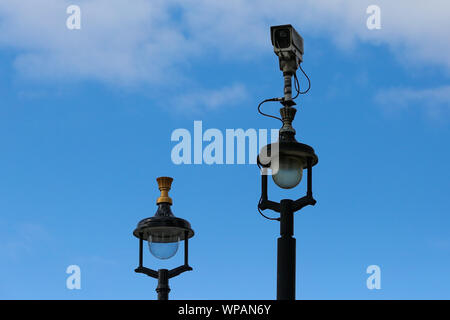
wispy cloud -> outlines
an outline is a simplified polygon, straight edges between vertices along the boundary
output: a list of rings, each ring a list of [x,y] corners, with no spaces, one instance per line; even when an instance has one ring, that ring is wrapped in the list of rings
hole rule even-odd
[[[67,30],[65,22],[67,17],[66,9],[74,1],[64,0],[38,0],[30,7],[30,0],[1,0],[0,5],[0,47],[16,49],[15,68],[20,75],[31,78],[51,81],[94,80],[124,86],[143,85],[155,87],[163,87],[178,82],[191,83],[195,82],[190,75],[189,62],[207,57],[236,60],[255,59],[270,46],[268,39],[268,28],[270,24],[292,23],[304,34],[326,36],[342,48],[354,47],[359,41],[386,44],[400,57],[399,61],[442,66],[450,74],[450,42],[445,40],[450,38],[449,2],[434,0],[423,2],[377,0],[376,4],[381,7],[382,30],[370,31],[366,28],[366,8],[374,2],[367,0],[286,0],[282,1],[266,0],[235,0],[221,1],[199,0],[135,0],[131,2],[120,0],[79,0],[75,2],[82,9],[82,30]],[[212,109],[222,98],[218,92],[215,99],[204,100],[199,93],[196,98]]]
[[[123,85],[144,82],[150,83],[164,80],[166,76],[171,76],[184,61],[183,57],[190,55],[190,44],[178,29],[172,26],[168,10],[170,6],[159,0],[154,1],[136,0],[131,4],[125,1],[108,0],[77,1],[81,7],[82,17],[82,30],[68,30],[64,22],[67,18],[66,9],[74,1],[62,0],[38,0],[33,7],[27,0],[3,0],[0,4],[0,46],[14,48],[18,51],[14,65],[21,75],[42,80],[50,78],[59,80],[90,79],[117,83]]]
[[[422,89],[408,88],[391,88],[383,90],[377,93],[374,100],[380,105],[381,105],[388,111],[396,111],[411,108],[423,108],[428,115],[432,117],[436,117],[450,113],[450,85],[447,85],[439,87]]]
[[[0,247],[0,254],[4,257],[11,259],[18,259],[25,255],[31,255],[35,250],[37,246],[41,246],[51,240],[51,236],[43,226],[35,223],[24,223],[11,226],[4,224],[0,224],[3,231],[0,240],[1,240]]]
[[[172,99],[171,104],[175,106],[179,110],[188,110],[198,112],[202,110],[202,109],[213,110],[223,106],[228,107],[236,105],[248,99],[247,89],[241,84],[233,84],[233,85],[211,90],[200,89],[196,91],[176,96]]]

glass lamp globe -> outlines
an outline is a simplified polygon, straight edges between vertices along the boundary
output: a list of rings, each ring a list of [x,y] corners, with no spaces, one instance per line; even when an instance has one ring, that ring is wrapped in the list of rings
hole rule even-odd
[[[160,242],[161,239],[165,238],[164,234],[152,234],[154,235],[149,235],[148,240],[149,250],[152,255],[159,259],[165,260],[170,258],[174,256],[178,250],[180,237],[177,237],[175,241],[171,242]]]
[[[289,156],[283,156],[279,157],[275,157],[272,161],[272,177],[275,184],[284,189],[289,189],[293,188],[299,184],[302,178],[303,173],[304,163],[300,158]]]

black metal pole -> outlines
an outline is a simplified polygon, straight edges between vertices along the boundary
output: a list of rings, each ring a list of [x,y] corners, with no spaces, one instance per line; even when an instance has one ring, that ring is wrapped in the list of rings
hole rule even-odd
[[[296,240],[293,236],[294,226],[293,208],[292,210],[293,200],[285,199],[280,202],[281,207],[280,214],[280,233],[281,237],[278,240],[277,269],[277,300],[295,300],[295,289],[296,267]]]
[[[188,263],[188,255],[189,239],[189,235],[188,231],[185,231],[184,237],[185,241],[184,246],[184,263],[187,267]]]
[[[143,238],[142,234],[140,234],[139,245],[139,268],[142,268],[143,266]]]
[[[166,269],[159,269],[158,272],[158,285],[156,289],[156,291],[158,294],[158,300],[168,300],[169,292],[170,292],[169,281],[169,277],[168,270]]]

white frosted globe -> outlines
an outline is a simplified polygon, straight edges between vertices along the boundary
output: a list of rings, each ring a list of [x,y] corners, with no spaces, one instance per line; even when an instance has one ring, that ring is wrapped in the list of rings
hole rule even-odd
[[[284,189],[289,189],[293,188],[299,184],[302,178],[304,165],[303,161],[295,157],[290,157],[283,156],[279,157],[275,157],[272,161],[272,166],[271,164],[272,172],[272,177],[274,182],[280,187]]]
[[[177,241],[167,243],[155,242],[157,238],[161,239],[165,235],[161,234],[159,235],[151,235],[148,237],[148,241],[149,249],[150,253],[157,258],[160,259],[164,260],[173,257],[176,253],[178,249],[179,245],[179,237]]]

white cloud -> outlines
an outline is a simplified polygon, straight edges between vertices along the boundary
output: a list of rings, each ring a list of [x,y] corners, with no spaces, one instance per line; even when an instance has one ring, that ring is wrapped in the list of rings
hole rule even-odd
[[[247,90],[242,84],[234,84],[232,85],[223,87],[219,89],[208,90],[202,89],[177,96],[171,100],[170,105],[174,105],[177,110],[187,109],[193,111],[199,111],[202,109],[213,110],[223,106],[229,107],[235,105],[248,99]]]
[[[423,108],[428,115],[434,118],[450,111],[450,85],[440,86],[442,87],[421,89],[405,88],[392,88],[383,90],[377,93],[375,97],[376,102],[383,106],[389,112],[416,107]]]
[[[266,0],[236,0],[220,1],[198,0],[184,0],[179,3],[184,9],[184,24],[197,42],[218,48],[222,51],[245,54],[248,50],[254,55],[268,44],[268,27],[272,24],[292,23],[304,35],[325,35],[342,48],[352,47],[358,41],[387,44],[402,60],[406,59],[410,62],[431,63],[444,66],[450,71],[450,42],[445,40],[450,39],[450,20],[447,15],[450,10],[450,2],[441,0],[430,0],[425,2],[402,0],[302,0],[286,0],[282,1]],[[381,8],[381,30],[368,30],[366,26],[367,15],[366,8],[375,3]]]
[[[15,64],[20,73],[27,76],[41,79],[50,78],[84,78],[126,84],[143,81],[148,82],[164,80],[166,74],[170,74],[176,70],[179,63],[183,63],[183,54],[189,55],[191,45],[180,32],[171,26],[167,5],[162,1],[133,0],[132,5],[127,1],[119,0],[104,0],[78,1],[81,8],[82,30],[67,30],[65,22],[67,18],[66,9],[73,1],[61,0],[37,0],[32,7],[29,0],[3,0],[0,4],[0,45],[17,48],[19,52]]]
[[[4,224],[6,223],[0,223],[0,227],[2,232],[0,240],[0,253],[3,257],[7,257],[9,259],[18,259],[25,255],[32,255],[37,246],[52,240],[51,236],[43,226],[35,223],[26,223],[14,225]]]
[[[441,66],[448,74],[450,70],[450,36],[449,1],[429,0],[425,2],[400,0],[302,0],[232,0],[222,1],[200,0],[80,0],[76,1],[60,0],[1,0],[0,5],[0,47],[17,48],[15,67],[21,75],[42,80],[90,79],[122,85],[146,84],[156,86],[177,82],[190,83],[189,63],[206,57],[233,60],[256,59],[270,48],[268,32],[270,24],[290,23],[297,27],[302,34],[312,36],[326,36],[342,48],[353,48],[359,41],[384,44],[390,47],[402,62],[424,65],[431,64]],[[82,11],[82,30],[68,30],[65,23],[67,18],[66,8],[74,3],[80,6]],[[381,30],[368,30],[366,26],[366,7],[375,3],[381,7]]]

